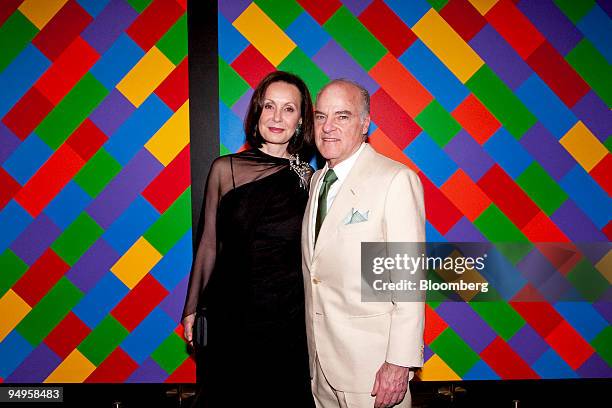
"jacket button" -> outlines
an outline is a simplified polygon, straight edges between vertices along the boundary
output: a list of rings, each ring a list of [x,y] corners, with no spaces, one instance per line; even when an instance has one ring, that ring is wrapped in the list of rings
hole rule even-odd
[[[318,278],[314,277],[312,279],[312,283],[315,284],[319,284],[321,282]]]

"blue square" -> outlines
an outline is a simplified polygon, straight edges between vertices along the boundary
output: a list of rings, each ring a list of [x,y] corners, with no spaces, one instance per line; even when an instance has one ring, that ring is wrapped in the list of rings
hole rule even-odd
[[[501,379],[490,367],[487,363],[480,359],[462,378],[464,380],[499,380]]]
[[[302,12],[291,24],[286,30],[286,34],[294,41],[303,52],[311,58],[332,38],[329,35],[307,12]]]
[[[119,253],[123,253],[127,251],[145,232],[160,216],[156,209],[139,195],[112,225],[103,233],[103,238]]]
[[[456,170],[458,167],[438,145],[425,132],[421,132],[419,136],[407,147],[404,149],[404,153],[412,160],[437,187],[441,187]]]
[[[426,0],[385,0],[385,2],[403,21],[407,26],[411,28],[431,9],[431,5]]]
[[[591,303],[587,302],[559,302],[554,305],[555,308],[563,317],[587,342],[591,342],[596,337],[605,329],[608,327],[607,321],[596,311]]]
[[[127,294],[130,289],[113,274],[110,270],[81,300],[72,310],[89,328],[93,330]]]
[[[35,174],[54,152],[49,146],[45,143],[34,133],[33,133],[23,141],[5,162],[2,167],[17,181],[24,186],[30,178]]]
[[[190,228],[184,235],[164,256],[149,273],[158,280],[164,287],[167,291],[172,291],[181,280],[190,273],[193,256],[192,243],[192,231]]]
[[[230,109],[226,106],[224,102],[219,101],[219,114],[220,136],[220,142],[228,149],[232,152],[236,152],[243,146],[246,141],[244,133],[242,120]]]
[[[90,71],[94,77],[104,85],[107,89],[112,90],[144,55],[144,51],[128,36],[124,33],[114,42],[111,48],[106,51]]]
[[[110,0],[77,0],[80,6],[88,12],[92,17],[96,17],[106,6]]]
[[[0,361],[2,362],[0,365],[0,377],[5,378],[9,376],[32,351],[34,348],[30,343],[15,330],[12,330],[0,343]]]
[[[428,242],[447,242],[447,239],[428,221],[426,221],[425,230],[427,241]]]
[[[121,125],[104,146],[105,150],[109,153],[124,167],[154,134],[161,128],[172,115],[173,111],[163,102],[155,94],[151,94],[135,112]]]
[[[172,332],[176,328],[176,323],[163,311],[158,307],[153,310],[124,340],[120,345],[129,355],[135,361],[139,364],[143,363]]]
[[[534,160],[531,156],[523,147],[506,129],[502,127],[484,144],[485,151],[489,153],[498,164],[515,180],[530,164]]]
[[[577,164],[563,177],[559,180],[559,184],[567,193],[576,204],[593,222],[600,230],[607,225],[612,218],[612,200],[608,194],[593,179],[581,166]]]
[[[231,64],[237,56],[241,54],[246,47],[250,44],[239,31],[220,13],[218,13],[218,51],[221,58],[229,64]]]
[[[0,253],[3,253],[22,232],[29,226],[33,219],[22,207],[13,200],[11,200],[0,212]]]
[[[516,91],[516,95],[544,126],[548,130],[558,139],[562,137],[575,125],[578,120],[572,112],[558,97],[536,74],[532,74]]]
[[[470,93],[468,89],[457,78],[425,45],[421,40],[418,40],[400,56],[399,60],[435,98],[448,112],[452,112]]]
[[[66,229],[90,203],[92,199],[80,186],[73,181],[70,181],[64,188],[51,202],[45,209],[44,213],[52,219],[54,223],[64,229]]]
[[[589,13],[582,18],[577,24],[578,27],[588,40],[592,42],[595,47],[606,59],[608,63],[612,62],[612,47],[610,41],[610,33],[612,33],[612,21],[608,15],[599,5],[595,4],[591,9]]]
[[[574,370],[552,349],[549,349],[531,366],[542,379],[574,378],[578,378],[578,376]]]

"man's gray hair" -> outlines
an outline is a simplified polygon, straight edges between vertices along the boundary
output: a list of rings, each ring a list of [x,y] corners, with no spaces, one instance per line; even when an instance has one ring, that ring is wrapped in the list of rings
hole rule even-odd
[[[337,84],[343,84],[353,86],[357,88],[360,94],[362,101],[362,113],[361,111],[362,120],[366,118],[366,116],[370,114],[370,95],[368,90],[363,86],[357,82],[353,80],[346,78],[339,78],[331,81],[324,86],[317,94],[316,98],[318,99],[321,93],[327,88],[332,85]]]

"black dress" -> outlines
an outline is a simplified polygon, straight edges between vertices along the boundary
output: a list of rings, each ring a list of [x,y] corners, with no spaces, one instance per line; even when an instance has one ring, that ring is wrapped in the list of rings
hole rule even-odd
[[[188,315],[205,305],[207,318],[207,346],[197,351],[198,382],[202,387],[200,400],[202,406],[217,407],[247,405],[273,407],[313,407],[309,376],[304,314],[304,300],[300,245],[302,219],[308,197],[307,187],[312,168],[302,166],[301,178],[288,160],[268,155],[256,149],[244,152],[219,158],[213,163],[207,184],[204,213],[204,232],[192,271],[184,315]]]

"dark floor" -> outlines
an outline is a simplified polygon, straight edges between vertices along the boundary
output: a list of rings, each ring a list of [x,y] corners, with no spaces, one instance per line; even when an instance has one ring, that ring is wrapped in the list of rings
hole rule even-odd
[[[413,400],[413,408],[449,408],[480,407],[495,408],[568,407],[590,407],[607,406],[608,393],[612,388],[612,379],[602,380],[580,380],[500,381],[426,382],[416,382],[411,384]],[[174,384],[63,384],[64,403],[32,403],[22,402],[14,404],[0,403],[1,407],[47,407],[138,408],[142,407],[167,408],[189,407],[195,387],[189,384],[178,385]],[[180,388],[183,401],[177,395]],[[2,388],[10,386],[7,384],[0,384]],[[291,408],[291,403],[287,402],[287,407]]]

